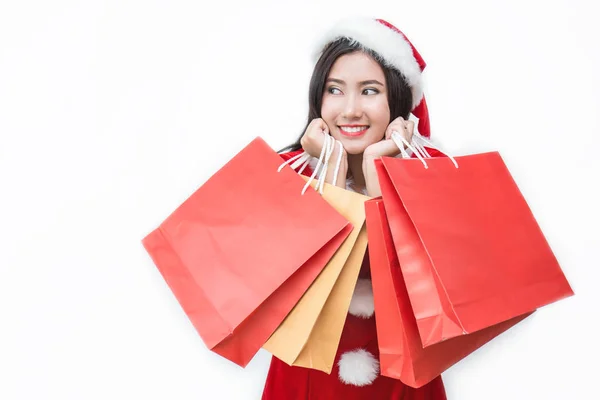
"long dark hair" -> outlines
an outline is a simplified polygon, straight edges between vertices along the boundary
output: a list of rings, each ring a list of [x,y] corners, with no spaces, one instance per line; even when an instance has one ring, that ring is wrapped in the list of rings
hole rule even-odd
[[[325,89],[325,82],[335,61],[341,56],[355,52],[362,51],[376,60],[383,70],[386,82],[388,103],[390,110],[390,122],[400,116],[407,120],[412,109],[412,95],[411,90],[406,80],[398,70],[386,66],[381,56],[369,49],[365,49],[359,44],[346,38],[341,38],[327,45],[316,64],[310,81],[308,101],[309,101],[309,110],[306,124],[302,132],[296,141],[290,145],[280,150],[279,153],[290,151],[295,151],[301,149],[300,141],[306,129],[312,120],[316,118],[321,118],[321,111],[323,94]]]

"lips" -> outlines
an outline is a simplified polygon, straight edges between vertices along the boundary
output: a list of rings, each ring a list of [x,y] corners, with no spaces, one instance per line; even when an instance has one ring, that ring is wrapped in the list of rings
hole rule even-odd
[[[347,125],[343,126],[339,126],[340,133],[345,136],[350,137],[355,137],[363,135],[368,130],[369,126],[367,125]]]

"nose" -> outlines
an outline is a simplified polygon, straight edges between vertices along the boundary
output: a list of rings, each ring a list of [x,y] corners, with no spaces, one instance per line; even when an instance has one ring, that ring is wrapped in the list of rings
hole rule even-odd
[[[361,118],[362,114],[362,108],[360,102],[360,96],[357,96],[353,94],[346,97],[346,102],[344,106],[344,110],[343,114],[344,118],[348,119],[348,120]]]

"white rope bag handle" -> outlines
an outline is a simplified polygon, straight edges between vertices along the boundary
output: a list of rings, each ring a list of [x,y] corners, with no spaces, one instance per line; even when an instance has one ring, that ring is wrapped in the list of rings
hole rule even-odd
[[[399,133],[393,130],[391,138],[398,147],[403,158],[410,158],[410,157],[404,148],[404,145],[412,151],[415,155],[423,164],[426,169],[429,168],[424,158],[432,158],[423,145],[416,141],[417,139],[423,142],[431,148],[435,149],[447,155],[447,156],[453,163],[456,168],[459,168],[458,164],[453,157],[440,149],[421,135],[414,133],[412,139],[412,145]]]
[[[339,144],[339,153],[334,172],[333,185],[336,186],[337,178],[341,164],[343,152],[343,146],[341,142],[334,139],[331,135],[326,135],[325,139],[317,165],[302,191],[303,196],[314,179],[316,178],[318,182],[316,187],[322,196],[330,158],[335,149],[335,143]],[[290,165],[291,168],[295,170],[302,165],[302,167],[298,172],[300,175],[308,165],[313,157],[306,152],[303,152],[285,161],[279,166],[278,171],[279,173],[286,165]]]
[[[401,154],[402,158],[410,158],[409,154],[408,154],[404,148],[404,145],[411,150],[423,164],[427,170],[428,166],[420,152],[415,149],[401,134],[396,131],[393,131],[391,137],[391,138],[399,149]]]

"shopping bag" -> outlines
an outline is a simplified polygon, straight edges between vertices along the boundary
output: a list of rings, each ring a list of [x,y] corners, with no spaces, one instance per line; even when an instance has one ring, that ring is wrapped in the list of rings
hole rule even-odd
[[[366,250],[366,231],[364,227],[365,218],[364,203],[369,197],[325,183],[323,197],[332,207],[353,225],[354,229],[298,303],[269,339],[263,347],[272,354],[289,365],[300,366],[319,370],[329,373],[332,368],[352,294]],[[312,186],[316,189],[317,181]],[[303,177],[306,182],[310,178]]]
[[[375,162],[385,208],[401,269],[408,291],[423,346],[426,347],[450,338],[477,331],[536,309],[572,295],[573,292],[528,205],[498,152],[490,152],[454,158],[437,157],[426,160],[384,157]]]
[[[366,225],[363,226],[348,260],[348,266],[344,267],[313,329],[308,341],[293,365],[303,367],[317,369],[329,374],[333,370],[333,365],[348,313],[349,307],[361,268],[361,264],[365,256],[367,245],[367,236]]]
[[[412,387],[418,388],[430,382],[449,368],[500,334],[527,317],[531,312],[469,334],[460,336],[423,348],[415,319],[394,246],[382,198],[375,198],[365,203],[369,245],[369,254],[375,309],[376,326],[380,356],[380,370],[382,375],[397,379]]]
[[[352,225],[312,189],[301,194],[305,181],[289,167],[278,171],[282,159],[260,138],[256,138],[201,186],[154,230],[143,239],[143,245],[208,348],[244,367],[286,316],[352,230]]]

